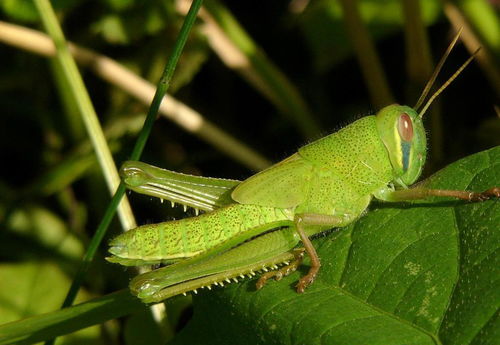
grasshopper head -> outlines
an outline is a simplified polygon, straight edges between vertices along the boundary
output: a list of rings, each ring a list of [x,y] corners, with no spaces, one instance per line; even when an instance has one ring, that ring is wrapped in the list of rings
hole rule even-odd
[[[414,183],[421,173],[426,157],[426,139],[425,132],[422,121],[415,110],[407,106],[393,104],[382,109],[377,113],[376,118],[377,128],[381,138],[387,150],[394,173],[395,179],[393,181],[401,185],[410,185]]]

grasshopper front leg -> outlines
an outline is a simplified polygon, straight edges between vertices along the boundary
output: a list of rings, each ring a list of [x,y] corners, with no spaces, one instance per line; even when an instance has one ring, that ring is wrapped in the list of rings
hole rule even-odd
[[[308,273],[300,279],[296,287],[298,293],[302,293],[307,287],[313,283],[321,266],[320,260],[313,245],[307,235],[306,230],[307,226],[319,226],[334,227],[345,223],[349,216],[348,214],[342,216],[304,213],[296,215],[294,220],[296,225],[296,230],[299,235],[304,246],[305,250],[311,259],[311,266]],[[400,201],[424,199],[431,196],[444,197],[451,197],[462,200],[471,201],[482,201],[487,200],[493,197],[500,197],[500,187],[494,187],[483,192],[479,192],[455,190],[449,190],[433,189],[421,187],[408,188],[410,189],[399,190],[385,189],[375,196],[386,201],[392,201],[396,202]]]
[[[494,187],[482,192],[451,190],[432,189],[416,186],[418,187],[400,190],[395,190],[385,189],[376,195],[377,198],[384,201],[395,202],[410,200],[416,200],[423,199],[434,196],[437,197],[450,197],[467,201],[484,201],[494,197],[500,197],[500,187]]]

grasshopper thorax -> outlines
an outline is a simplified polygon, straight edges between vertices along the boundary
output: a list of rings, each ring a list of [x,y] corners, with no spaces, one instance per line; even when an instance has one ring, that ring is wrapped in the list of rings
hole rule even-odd
[[[411,185],[417,180],[421,173],[426,157],[426,139],[425,132],[422,121],[415,110],[407,106],[403,106],[394,104],[381,109],[376,115],[377,128],[381,138],[387,150],[394,174],[394,182],[403,186]]]

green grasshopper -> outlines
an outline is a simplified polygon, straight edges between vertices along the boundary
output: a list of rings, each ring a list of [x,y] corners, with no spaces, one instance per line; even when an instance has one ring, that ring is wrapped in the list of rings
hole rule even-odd
[[[130,283],[131,291],[146,303],[158,302],[175,295],[226,283],[254,275],[256,271],[266,271],[257,282],[258,290],[271,278],[278,280],[296,270],[307,252],[311,261],[309,272],[301,278],[296,286],[297,292],[302,293],[315,279],[322,264],[309,237],[335,227],[344,227],[358,219],[365,211],[373,198],[389,202],[422,199],[431,196],[450,197],[471,201],[480,201],[500,196],[500,188],[495,187],[481,193],[465,191],[429,189],[417,186],[409,188],[420,176],[426,157],[426,137],[422,119],[423,115],[437,95],[473,60],[473,54],[442,87],[431,96],[419,113],[415,110],[422,104],[441,66],[458,38],[459,33],[450,45],[414,109],[396,104],[387,106],[374,115],[364,117],[336,132],[300,148],[295,154],[244,181],[210,178],[187,175],[161,169],[139,162],[126,162],[121,169],[122,179],[129,189],[204,211],[202,215],[184,219],[142,226],[120,235],[111,241],[108,261],[127,266],[167,264],[167,266],[137,276]],[[304,248],[294,249],[301,241]]]

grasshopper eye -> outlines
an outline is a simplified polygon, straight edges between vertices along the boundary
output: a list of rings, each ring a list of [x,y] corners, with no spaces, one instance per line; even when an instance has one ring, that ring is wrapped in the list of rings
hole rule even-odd
[[[403,141],[410,142],[412,141],[414,135],[412,121],[409,115],[405,113],[401,113],[398,119],[398,132]]]
[[[394,175],[398,177],[406,185],[410,185],[414,183],[420,174],[422,165],[425,160],[426,152],[426,142],[425,131],[421,120],[414,109],[404,106],[395,104],[386,107],[379,111],[376,116],[377,127],[381,138],[388,152]]]

